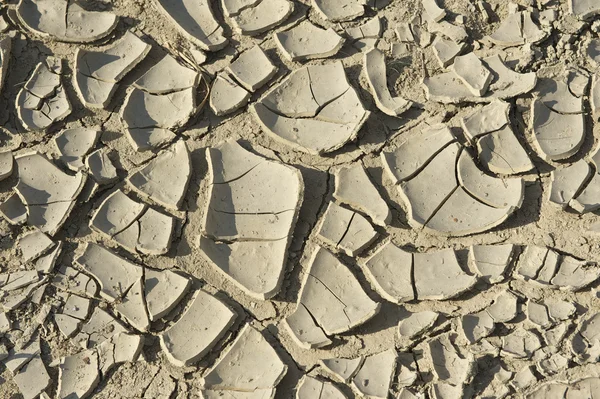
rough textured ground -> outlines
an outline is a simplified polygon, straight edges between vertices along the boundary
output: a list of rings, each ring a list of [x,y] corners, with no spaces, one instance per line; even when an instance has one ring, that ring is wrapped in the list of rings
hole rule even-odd
[[[535,147],[528,111],[533,92],[507,99],[511,106],[510,120],[514,132],[536,167],[520,175],[525,183],[523,204],[502,223],[486,231],[458,237],[437,234],[410,225],[407,206],[393,181],[383,168],[380,152],[393,150],[436,122],[458,127],[458,118],[477,108],[475,103],[440,104],[426,98],[422,78],[442,72],[430,46],[423,48],[415,45],[406,57],[396,58],[389,52],[390,44],[398,42],[393,28],[421,14],[420,0],[394,1],[378,10],[367,7],[365,15],[349,22],[331,23],[314,10],[310,1],[294,0],[295,11],[281,26],[254,37],[239,34],[226,22],[220,2],[213,2],[215,14],[231,43],[224,49],[206,53],[207,61],[199,67],[207,79],[224,69],[239,54],[259,43],[279,72],[250,98],[252,103],[291,72],[304,66],[342,61],[349,81],[370,115],[355,139],[327,154],[310,154],[276,141],[265,133],[246,107],[226,116],[216,116],[206,104],[178,134],[186,142],[191,158],[191,176],[180,211],[154,207],[175,217],[174,237],[166,255],[145,255],[125,250],[89,227],[90,219],[103,200],[118,187],[143,202],[124,182],[134,169],[155,156],[156,151],[138,152],[128,142],[119,114],[127,89],[167,51],[181,60],[189,58],[190,43],[150,0],[118,1],[93,1],[89,8],[119,15],[117,28],[104,42],[112,42],[130,29],[153,47],[146,58],[122,80],[106,109],[89,109],[83,106],[73,87],[74,50],[78,48],[95,49],[96,44],[65,43],[43,37],[11,23],[8,32],[15,32],[9,69],[0,100],[0,145],[18,155],[35,150],[54,158],[58,157],[51,139],[66,128],[93,127],[102,131],[98,147],[105,146],[117,169],[118,181],[102,187],[88,202],[78,201],[62,228],[51,238],[64,244],[57,266],[74,264],[84,242],[97,242],[135,263],[162,270],[167,268],[193,277],[192,288],[178,305],[162,319],[153,322],[144,336],[142,355],[137,361],[121,364],[102,377],[91,396],[101,398],[199,398],[205,374],[248,322],[261,332],[288,369],[277,388],[275,398],[294,398],[301,378],[306,374],[334,383],[347,397],[364,397],[357,389],[337,379],[320,364],[320,359],[364,357],[394,348],[401,356],[389,389],[389,397],[410,397],[403,387],[425,397],[501,397],[521,397],[552,381],[571,383],[584,378],[600,376],[594,355],[585,359],[572,353],[571,342],[577,337],[583,321],[599,311],[596,281],[579,291],[551,289],[518,278],[514,260],[502,281],[493,285],[480,281],[463,295],[447,300],[415,300],[397,305],[384,299],[358,265],[388,241],[410,252],[427,253],[448,248],[456,250],[461,266],[467,269],[466,249],[475,244],[505,244],[548,247],[591,263],[600,261],[597,233],[588,229],[599,220],[596,210],[582,214],[550,202],[551,171],[595,154],[599,128],[585,93],[585,140],[576,154],[560,162],[546,161]],[[297,168],[303,177],[304,195],[285,263],[283,282],[280,291],[267,301],[251,297],[222,274],[202,256],[198,247],[208,195],[208,164],[205,149],[219,144],[233,138],[253,153]],[[379,235],[358,257],[336,252],[337,258],[352,272],[368,296],[381,305],[378,314],[347,332],[331,335],[332,344],[311,350],[299,347],[282,322],[294,313],[313,252],[319,246],[334,249],[317,236],[317,227],[333,198],[335,169],[355,161],[360,161],[393,215],[386,227],[374,226]],[[480,47],[476,42],[493,33],[509,13],[509,3],[498,0],[485,1],[490,21],[467,0],[437,0],[447,12],[447,21],[463,14],[468,37],[465,53],[475,50],[480,57],[500,52],[509,53],[507,65],[521,72],[537,72],[539,78],[575,67],[585,68],[590,77],[600,72],[585,60],[585,43],[597,36],[599,24],[591,18],[581,23],[568,12],[567,1],[516,1],[521,10],[557,9],[558,15],[547,38],[533,46],[532,62],[516,65],[527,57],[521,48]],[[363,69],[363,54],[347,40],[338,53],[326,59],[296,62],[285,59],[271,35],[305,17],[320,27],[331,27],[344,37],[344,29],[360,25],[375,16],[381,17],[383,29],[378,47],[386,52],[388,86],[398,95],[414,102],[411,108],[397,117],[385,115],[376,105]],[[528,300],[573,302],[577,311],[566,320],[567,335],[555,348],[545,343],[532,355],[522,359],[491,352],[473,355],[461,329],[461,317],[485,309],[497,295],[508,288],[518,296],[518,317],[498,325],[488,338],[492,346],[502,346],[501,338],[522,327],[540,338],[545,329],[534,325],[527,317]],[[233,324],[206,355],[191,365],[180,367],[169,362],[157,338],[189,306],[193,291],[202,288],[215,296],[238,314]],[[14,99],[39,62],[52,55],[63,59],[64,87],[74,109],[65,119],[42,131],[28,131],[18,119]],[[58,330],[53,317],[60,307],[59,287],[49,284],[39,305],[28,300],[7,314],[16,330],[26,330],[46,303],[53,309],[39,328],[42,359],[52,380],[45,392],[51,397],[57,396],[59,359],[83,350]],[[470,359],[473,371],[457,396],[433,392],[433,385],[448,382],[430,368],[427,343],[452,331],[459,335],[455,344],[462,357]],[[29,269],[16,244],[20,235],[33,229],[29,226],[14,226],[0,220],[0,274]],[[398,325],[408,314],[428,310],[439,312],[444,319],[412,341],[398,336]],[[493,380],[498,365],[514,373],[531,366],[535,381],[523,389]],[[0,397],[21,397],[10,370],[0,365]],[[548,376],[540,373],[539,362],[557,352],[567,359],[567,365]],[[0,199],[7,199],[18,181],[17,173],[0,182]],[[98,296],[92,298],[92,306],[112,310],[115,305]],[[406,369],[416,372],[416,381],[406,385],[398,375]],[[18,333],[13,332],[0,339],[1,345],[11,348]],[[402,353],[421,360],[426,369],[417,361],[401,367]],[[17,2],[10,0],[0,13],[9,16]],[[590,339],[590,348],[599,342]]]

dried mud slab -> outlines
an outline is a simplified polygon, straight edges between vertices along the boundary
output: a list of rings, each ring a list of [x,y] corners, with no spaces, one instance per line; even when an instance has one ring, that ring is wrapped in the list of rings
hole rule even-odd
[[[398,96],[393,97],[388,89],[387,82],[385,56],[379,49],[373,49],[364,54],[363,65],[364,71],[370,86],[371,92],[373,95],[378,108],[385,113],[391,116],[397,116],[407,111],[412,106],[412,102]]]
[[[492,79],[492,75],[488,68],[484,66],[480,59],[473,53],[469,53],[465,55],[456,57],[451,69],[458,77],[471,91],[473,95],[481,97],[487,92],[490,83]]]
[[[424,10],[427,18],[435,22],[438,22],[445,18],[447,13],[444,9],[439,7],[436,0],[423,0],[422,5]]]
[[[568,0],[569,10],[570,12],[578,17],[583,19],[587,19],[596,15],[600,13],[600,5],[593,0]]]
[[[414,283],[417,300],[445,300],[457,297],[472,288],[477,281],[477,277],[469,275],[463,270],[457,260],[455,252],[450,249],[443,250],[426,253],[416,253],[413,255]]]
[[[250,98],[250,93],[231,79],[225,75],[218,75],[212,85],[210,95],[209,103],[212,110],[217,116],[223,116],[234,112],[245,106]]]
[[[45,253],[52,247],[54,246],[54,242],[45,234],[38,230],[34,230],[19,237],[17,245],[25,262],[33,261]]]
[[[294,3],[287,0],[262,0],[242,9],[236,15],[229,14],[235,28],[240,34],[253,36],[267,31],[283,23],[292,13],[294,9]]]
[[[531,106],[531,115],[530,126],[533,131],[534,144],[541,157],[548,161],[555,161],[569,158],[577,152],[585,140],[585,121],[583,113],[583,99],[572,94],[566,82],[552,79],[542,79],[538,84],[538,92]]]
[[[580,192],[590,176],[592,176],[592,166],[582,159],[563,168],[552,171],[551,176],[551,192],[549,200],[553,203],[557,204],[564,208],[566,208],[574,198]],[[583,202],[586,195],[581,198]]]
[[[9,150],[4,151],[0,151],[0,181],[4,180],[9,177],[12,173],[14,169],[14,159],[13,152]]]
[[[413,271],[413,255],[399,248],[390,241],[388,241],[362,263],[360,264],[368,280],[379,294],[385,299],[394,303],[399,303],[411,301],[415,299],[415,292],[412,279]]]
[[[134,34],[127,31],[122,38],[111,46],[101,51],[95,51],[78,49],[75,55],[75,66],[74,87],[85,106],[92,108],[105,108],[109,103],[121,80],[144,59],[151,49],[151,45],[147,44]]]
[[[510,47],[524,45],[527,43],[532,44],[536,44],[546,39],[550,34],[543,30],[534,22],[530,11],[521,11],[510,14],[503,20],[495,31],[491,35],[486,37],[489,41],[498,46],[505,47]]]
[[[375,47],[382,35],[382,25],[381,18],[375,17],[363,24],[355,27],[346,28],[346,33],[349,38],[352,39],[352,45],[357,49],[363,53],[369,51]]]
[[[133,84],[134,87],[152,94],[166,94],[191,88],[197,87],[201,78],[198,72],[180,64],[171,54],[165,54],[162,58],[138,79]]]
[[[358,357],[353,359],[339,358],[322,359],[320,362],[323,367],[330,373],[332,374],[339,380],[346,383],[350,381],[355,375],[358,371],[364,360],[364,357]]]
[[[160,11],[168,18],[183,35],[206,51],[216,51],[222,49],[228,44],[228,40],[224,36],[224,32],[222,28],[214,17],[210,0],[205,0],[195,1],[187,0],[176,2],[165,0],[155,0],[155,3]]]
[[[100,185],[111,183],[118,179],[117,171],[110,158],[109,158],[107,149],[104,147],[90,153],[85,160],[85,165],[87,168],[89,174],[93,179],[96,182]]]
[[[497,283],[506,278],[505,274],[513,259],[515,246],[512,244],[502,244],[500,245],[477,245],[471,246],[469,253],[469,261],[474,267],[477,273],[485,280],[491,283]]]
[[[75,204],[76,200],[84,185],[86,180],[85,174],[78,172],[74,177],[63,172],[44,156],[36,152],[34,153],[20,155],[15,158],[19,175],[19,181],[14,189],[27,210],[27,223],[52,236],[56,233],[65,222]]]
[[[243,53],[233,62],[226,69],[236,81],[248,91],[254,92],[260,88],[265,84],[277,73],[278,69],[271,61],[260,47],[257,45]]]
[[[60,155],[58,159],[66,165],[70,169],[76,172],[84,169],[84,158],[95,146],[101,134],[99,130],[84,128],[74,128],[64,130],[52,139]]]
[[[195,111],[195,101],[194,90],[191,88],[169,94],[161,95],[152,94],[142,90],[134,89],[130,92],[126,99],[121,112],[121,116],[126,127],[130,129],[136,129],[159,128],[170,129],[182,126],[186,123]]]
[[[448,333],[440,336],[428,342],[428,351],[425,353],[430,357],[430,361],[433,366],[433,372],[437,379],[443,383],[460,388],[470,380],[473,375],[475,363],[472,355],[468,354],[464,356],[459,353],[456,347],[456,334]]]
[[[81,329],[73,340],[84,348],[92,349],[106,341],[111,339],[115,335],[128,332],[121,322],[119,321],[108,312],[96,306],[90,318],[82,325]]]
[[[77,2],[58,0],[21,0],[16,9],[17,15],[21,23],[31,31],[39,35],[49,37],[57,41],[87,43],[97,41],[106,37],[113,32],[117,25],[118,19],[116,15],[108,12],[90,11],[86,10]]]
[[[465,47],[465,43],[457,43],[453,40],[447,39],[441,36],[437,36],[434,40],[432,45],[433,51],[439,63],[442,68],[446,68],[452,65],[456,57],[463,51]]]
[[[490,171],[497,174],[508,175],[517,174],[529,171],[534,167],[533,163],[512,129],[509,117],[510,109],[510,104],[500,100],[496,100],[487,105],[478,109],[461,119],[461,123],[466,136],[477,147],[478,161]]]
[[[100,381],[101,377],[107,374],[114,366],[126,362],[133,362],[138,359],[143,345],[143,338],[139,336],[121,333],[115,335],[92,350],[85,350],[73,355],[61,358],[59,367],[58,398],[68,399],[73,397],[82,398],[90,396]]]
[[[306,20],[288,30],[275,33],[274,38],[284,56],[291,61],[303,61],[312,59],[325,58],[333,56],[340,50],[344,43],[344,39],[340,36],[331,28],[325,30],[313,25],[310,21]]]
[[[487,57],[482,60],[484,66],[491,72],[492,76],[488,91],[484,96],[474,96],[469,87],[456,77],[455,72],[447,72],[428,77],[424,79],[424,84],[427,97],[430,100],[446,104],[453,104],[465,102],[485,103],[493,101],[495,99],[509,99],[523,94],[527,94],[535,88],[537,82],[537,78],[535,72],[521,74],[514,71],[507,67],[502,59],[499,55]]]
[[[277,353],[260,331],[247,324],[242,329],[234,342],[212,368],[208,370],[200,382],[203,388],[202,392],[205,397],[212,397],[210,391],[217,391],[228,396],[234,396],[237,392],[244,393],[264,393],[265,397],[274,397],[276,387],[287,373],[288,367],[282,362]]]
[[[40,356],[36,356],[29,361],[13,375],[14,381],[17,385],[24,399],[33,399],[41,396],[45,390],[49,387],[52,382],[45,365]]]
[[[147,151],[159,147],[172,141],[177,137],[172,131],[184,126],[200,109],[204,104],[204,99],[198,104],[198,86],[202,80],[199,73],[181,65],[171,55],[166,55],[140,78],[134,82],[133,89],[128,92],[125,102],[120,111],[121,120],[125,127],[127,136],[133,148],[139,151]]]
[[[25,206],[17,193],[12,193],[6,200],[0,204],[0,214],[9,224],[14,225],[21,225],[27,222],[28,215],[26,206]]]
[[[433,327],[439,317],[438,312],[428,311],[424,311],[422,312],[414,313],[399,323],[398,328],[398,333],[400,337],[411,339],[424,333]]]
[[[391,212],[387,204],[383,199],[375,186],[371,181],[362,165],[357,162],[339,169],[335,173],[335,189],[333,197],[339,202],[364,213],[369,216],[374,223],[380,226],[385,226],[390,224],[392,217]]]
[[[447,128],[440,126],[423,131],[421,135],[401,145],[394,152],[382,152],[381,157],[388,175],[398,186],[400,192],[409,210],[409,222],[415,227],[419,227],[441,234],[458,236],[472,234],[487,230],[500,224],[512,213],[521,206],[524,194],[524,182],[521,178],[505,179],[492,177],[479,170],[470,154],[455,141]]]
[[[309,269],[304,278],[296,312],[300,309],[306,310],[312,318],[302,318],[298,324],[294,313],[286,319],[285,325],[297,344],[306,348],[322,346],[322,343],[313,343],[307,342],[302,338],[306,331],[321,330],[327,335],[340,334],[366,322],[378,313],[380,305],[369,298],[349,269],[327,250],[319,247],[315,251],[311,257]],[[312,321],[312,325],[307,322]]]
[[[360,264],[367,278],[378,293],[387,300],[397,304],[417,300],[445,300],[457,297],[472,288],[477,281],[477,277],[469,275],[463,271],[454,252],[450,249],[425,253],[410,253],[398,247],[391,242],[388,242],[379,248],[368,258]]]
[[[359,214],[331,202],[324,214],[320,225],[317,230],[317,236],[338,251],[343,251],[349,256],[355,256],[359,254],[375,240],[378,235],[366,218]]]
[[[311,399],[324,397],[334,399],[343,399],[347,397],[335,386],[331,383],[306,375],[301,380],[296,391],[296,399]]]
[[[366,1],[362,0],[344,0],[340,1],[332,0],[312,0],[313,7],[326,19],[332,22],[350,21],[363,15],[365,11]]]
[[[100,288],[100,295],[105,299],[112,302],[122,298],[130,289],[143,275],[143,268],[126,260],[97,244],[93,243],[86,243],[82,253],[75,261],[80,267],[91,275],[98,281]]]
[[[598,166],[600,161],[600,152],[596,150],[588,164],[585,160],[581,160],[563,169],[552,172],[552,191],[550,200],[564,206],[568,204],[569,207],[582,214],[596,210],[600,207],[600,178]]]
[[[398,355],[395,349],[389,349],[389,350],[365,357],[364,361],[355,375],[352,380],[353,387],[364,396],[368,398],[386,399],[388,397],[396,368],[397,357]]]
[[[236,317],[236,313],[215,297],[204,291],[198,290],[191,301],[191,305],[176,322],[160,334],[160,344],[170,362],[179,367],[191,365],[204,357],[232,325]]]
[[[124,248],[131,252],[138,252],[148,255],[161,255],[168,252],[171,243],[175,219],[131,199],[120,190],[116,190],[104,199],[90,220],[90,228],[101,234],[105,237],[113,240]]]
[[[209,173],[208,187],[209,193],[204,215],[200,249],[208,261],[249,295],[265,300],[275,295],[280,289],[287,256],[287,250],[303,197],[303,181],[299,171],[286,165],[260,157],[246,150],[234,141],[229,141],[207,150]],[[253,268],[248,268],[248,262],[253,264]]]
[[[12,37],[5,37],[0,39],[0,92],[2,91],[6,77],[8,74],[8,70],[9,66],[12,47]]]
[[[294,71],[280,83],[267,92],[260,100],[250,106],[250,110],[265,132],[275,139],[299,151],[315,154],[322,154],[334,151],[355,138],[370,113],[364,108],[356,92],[347,81],[342,63],[338,61],[328,64],[307,66]]]
[[[191,281],[190,279],[170,270],[157,270],[145,268],[144,278],[145,280],[144,286],[145,292],[144,291],[145,300],[148,310],[149,319],[152,321],[157,320],[168,314],[183,298],[191,286]]]
[[[62,60],[49,56],[46,60],[38,64],[31,76],[24,85],[17,95],[16,104],[19,119],[24,127],[30,130],[43,130],[49,127],[53,124],[66,118],[71,112],[72,108],[62,83]]]
[[[530,245],[525,248],[518,261],[516,267],[516,277],[529,281],[536,284],[541,287],[556,288],[566,291],[578,291],[583,289],[596,281],[598,277],[597,273],[598,267],[594,262],[589,262],[581,260],[569,255],[563,255],[550,248]]]
[[[177,210],[181,207],[191,175],[191,164],[189,152],[184,141],[180,140],[167,149],[161,152],[154,158],[127,178],[127,182],[140,196],[145,197],[169,209]]]

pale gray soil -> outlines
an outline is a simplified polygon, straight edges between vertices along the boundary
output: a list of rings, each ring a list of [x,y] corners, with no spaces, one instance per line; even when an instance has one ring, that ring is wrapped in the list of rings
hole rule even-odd
[[[196,365],[184,368],[172,366],[161,352],[156,335],[187,306],[188,297],[164,320],[153,323],[143,351],[143,360],[118,366],[95,388],[93,398],[198,398],[199,378],[210,367],[246,321],[262,329],[289,371],[277,388],[277,398],[293,398],[298,381],[306,373],[328,376],[319,368],[319,359],[331,357],[352,357],[376,353],[394,347],[405,353],[413,348],[401,347],[396,327],[409,311],[436,310],[451,316],[454,320],[440,328],[445,331],[456,328],[458,316],[478,311],[505,288],[512,288],[526,298],[562,299],[577,302],[580,314],[600,311],[596,290],[598,283],[578,293],[544,289],[513,279],[491,286],[481,283],[457,300],[415,302],[399,306],[383,300],[372,288],[354,259],[339,254],[371,298],[382,303],[380,313],[364,324],[334,338],[334,344],[323,349],[301,350],[280,322],[295,310],[303,273],[318,241],[313,230],[333,195],[332,167],[360,159],[392,211],[393,221],[386,229],[376,227],[381,237],[360,256],[365,257],[389,238],[399,246],[421,252],[445,248],[462,250],[474,244],[508,243],[547,246],[588,261],[600,261],[600,243],[588,227],[599,220],[596,211],[582,215],[564,210],[548,201],[551,171],[556,167],[541,160],[531,145],[531,133],[527,128],[527,108],[517,106],[512,115],[514,130],[536,165],[536,172],[523,175],[526,183],[524,204],[501,225],[487,232],[464,237],[448,238],[413,229],[408,224],[406,207],[388,175],[384,173],[379,155],[383,148],[393,149],[420,131],[422,126],[439,122],[456,123],[455,114],[464,115],[473,105],[441,105],[426,101],[421,82],[425,74],[433,75],[440,68],[430,49],[418,50],[410,57],[396,60],[388,56],[388,76],[398,94],[418,104],[399,118],[388,117],[378,110],[371,95],[362,68],[362,54],[348,44],[333,58],[342,60],[350,82],[372,114],[355,141],[324,157],[302,153],[269,138],[246,109],[225,117],[215,117],[206,105],[198,117],[182,132],[191,153],[193,172],[181,212],[172,213],[177,218],[176,237],[166,256],[135,256],[109,242],[103,242],[122,256],[157,269],[174,268],[194,276],[194,287],[202,287],[220,298],[240,315],[224,340]],[[271,300],[263,301],[252,299],[219,273],[200,254],[196,243],[201,230],[202,214],[206,201],[207,162],[204,150],[229,138],[240,139],[243,146],[265,157],[278,160],[300,169],[305,185],[304,200],[291,244],[282,291]],[[111,149],[110,157],[118,168],[120,182],[113,187],[121,187],[128,171],[152,157],[152,153],[135,153],[126,138],[118,114],[127,87],[168,49],[184,51],[190,44],[178,34],[171,23],[159,13],[151,0],[94,1],[93,4],[121,16],[115,38],[130,28],[153,45],[150,55],[124,79],[109,106],[112,111],[87,109],[81,105],[69,79],[64,82],[74,109],[64,122],[53,125],[49,131],[36,133],[24,131],[17,119],[14,103],[16,94],[40,60],[49,55],[66,59],[67,74],[72,74],[74,49],[81,45],[60,43],[21,31],[14,41],[10,69],[0,100],[1,146],[12,146],[17,154],[34,149],[43,152],[56,153],[49,139],[66,127],[101,126],[101,142]],[[251,39],[234,33],[226,23],[221,23],[232,42],[225,49],[209,55],[205,70],[213,73],[226,67],[234,55],[258,43],[280,70],[274,79],[251,97],[256,101],[267,88],[301,65],[329,62],[321,59],[298,64],[283,59],[269,32]],[[65,241],[59,264],[71,265],[78,243],[103,239],[88,227],[92,212],[111,190],[104,190],[87,203],[79,203],[54,239]],[[466,27],[472,41],[491,34],[508,12],[506,1],[492,0],[487,4],[496,6],[487,24],[478,11],[468,11],[469,0],[437,0],[450,16],[466,15]],[[52,397],[59,373],[50,364],[60,358],[80,350],[63,337],[49,316],[42,331],[42,357],[54,382],[47,391]],[[408,22],[420,12],[420,0],[395,0],[378,12],[368,10],[367,15],[384,17],[383,41],[394,42],[393,28],[397,22]],[[0,272],[18,271],[22,263],[14,242],[23,229],[0,221]],[[548,66],[578,65],[578,56],[572,53],[556,55],[555,47],[563,34],[558,29],[538,46],[542,56],[527,69],[532,72]],[[491,379],[490,369],[501,360],[487,355],[477,361],[478,374],[466,390],[468,397],[477,397]],[[310,9],[309,0],[295,0],[297,8],[286,24],[304,15],[319,25],[337,29],[362,24],[368,17],[352,22],[331,25]],[[570,380],[600,374],[595,364],[581,366],[571,361],[567,370],[548,378],[538,375],[539,381]],[[588,123],[585,144],[569,162],[586,157],[596,146],[600,133],[596,122]],[[21,397],[9,371],[0,366],[0,398]],[[19,325],[26,325],[40,307],[27,302],[10,316]],[[0,200],[7,198],[18,179],[14,176],[0,183]],[[517,371],[534,361],[501,359],[506,369]],[[359,397],[347,384],[335,383],[349,397]],[[56,288],[48,287],[44,301],[52,303]],[[588,27],[574,37],[576,47],[580,36],[595,35]],[[528,104],[529,94],[509,101],[514,104]],[[416,390],[429,381],[417,380]],[[216,1],[218,19],[224,21]],[[560,352],[570,356],[567,345]],[[381,42],[379,47],[387,50],[389,45]],[[532,1],[519,0],[525,6]],[[399,392],[394,383],[391,391]]]

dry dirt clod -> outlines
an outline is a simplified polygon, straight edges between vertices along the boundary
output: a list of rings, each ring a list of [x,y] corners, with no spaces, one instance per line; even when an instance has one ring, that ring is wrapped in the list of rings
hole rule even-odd
[[[364,360],[364,357],[356,357],[358,358],[350,359],[340,358],[322,359],[320,362],[323,367],[341,381],[346,383],[350,381],[355,375],[358,371]]]
[[[127,178],[127,182],[138,194],[151,200],[167,208],[176,210],[180,208],[191,176],[191,164],[189,152],[187,146],[182,139],[166,150],[161,152],[154,158],[137,171],[133,173]]]
[[[145,58],[151,49],[151,45],[147,44],[128,30],[122,38],[111,46],[101,51],[91,51],[79,49],[76,54],[74,85],[79,97],[86,106],[92,108],[105,108],[111,100],[119,82],[138,64]]]
[[[600,12],[600,6],[593,0],[569,0],[568,3],[570,12],[578,17],[583,19],[587,19],[596,15]]]
[[[187,292],[191,284],[190,279],[169,270],[157,270],[145,268],[144,279],[145,277],[144,290],[145,301],[147,305],[149,317],[151,321],[157,320],[168,314],[183,298]]]
[[[180,367],[193,364],[205,356],[208,352],[227,331],[235,321],[236,315],[229,307],[205,291],[198,290],[194,295],[190,306],[176,323],[160,334],[160,344],[170,362]],[[190,331],[200,331],[203,333],[190,335]],[[213,315],[210,319],[203,315]]]
[[[513,256],[514,250],[514,245],[510,244],[505,244],[501,245],[475,245],[470,248],[469,255],[469,261],[474,267],[474,268],[482,278],[491,283],[496,283],[502,281],[505,277],[505,272],[509,266]]]
[[[255,46],[241,54],[238,58],[227,67],[228,71],[235,80],[248,91],[254,92],[263,86],[277,73],[278,69],[271,61],[264,52],[259,45]]]
[[[422,312],[414,313],[399,323],[398,328],[398,332],[401,337],[411,339],[428,331],[435,323],[438,319],[439,315],[437,312],[429,311],[424,311]]]
[[[321,58],[327,58],[336,54],[341,48],[344,43],[344,39],[340,36],[331,28],[325,30],[318,27],[308,21],[304,21],[289,30],[276,33],[274,36],[275,41],[285,56],[291,61],[302,61]]]
[[[141,90],[154,94],[167,94],[172,92],[179,91],[196,87],[201,79],[201,75],[196,71],[180,64],[172,55],[167,54],[154,65],[132,84],[133,86]]]
[[[442,68],[446,68],[452,65],[456,57],[463,51],[465,47],[465,43],[457,43],[451,40],[445,38],[439,35],[433,42],[432,47],[435,55],[439,63]],[[475,95],[480,96],[477,92]]]
[[[319,13],[326,19],[332,22],[348,21],[354,19],[363,15],[365,11],[366,0],[345,0],[341,1],[333,0],[312,0],[312,4]]]
[[[7,178],[11,175],[13,171],[14,159],[12,151],[8,150],[9,151],[4,151],[0,152],[0,181],[1,181]]]
[[[309,269],[305,276],[297,307],[304,307],[313,319],[313,329],[321,329],[325,334],[330,335],[342,333],[364,323],[377,314],[380,308],[379,304],[370,299],[362,289],[359,283],[346,266],[341,263],[334,255],[325,249],[318,247],[311,257]],[[289,331],[297,342],[303,345],[301,331],[295,331],[293,323],[286,323]]]
[[[66,165],[70,169],[76,172],[84,168],[84,157],[93,149],[102,133],[98,130],[82,128],[65,129],[53,139],[55,145],[60,155],[58,159]]]
[[[405,112],[412,106],[412,102],[398,96],[392,97],[387,85],[385,57],[383,53],[377,49],[373,49],[364,54],[363,65],[364,71],[370,86],[370,88],[379,109],[390,116],[397,116]]]
[[[385,226],[390,224],[392,217],[391,211],[369,178],[365,170],[360,163],[355,163],[339,169],[335,173],[335,190],[333,195],[336,200],[368,215],[373,222],[380,226]]]
[[[278,292],[282,281],[286,254],[291,233],[294,228],[303,196],[303,180],[298,170],[289,166],[257,156],[241,147],[237,142],[229,141],[216,147],[207,149],[210,176],[208,182],[209,193],[204,216],[200,246],[202,253],[216,268],[233,281],[247,293],[261,299],[270,298]],[[246,266],[248,261],[253,261],[258,269],[249,270]]]
[[[73,176],[64,173],[43,155],[35,152],[20,155],[15,158],[19,175],[19,180],[15,188],[16,192],[27,210],[27,223],[38,228],[43,232],[53,236],[65,222],[75,204],[76,199],[83,188],[87,176],[80,172]]]
[[[104,147],[90,153],[85,160],[85,164],[92,179],[99,184],[108,184],[114,181],[118,178],[116,169],[108,156],[106,148]]]
[[[483,63],[491,72],[494,77],[491,82],[487,93],[483,97],[475,96],[466,85],[456,78],[453,72],[447,72],[425,78],[424,82],[427,98],[433,101],[445,103],[478,102],[488,103],[495,99],[509,99],[532,91],[536,85],[537,79],[535,72],[520,74],[507,67],[498,54],[482,59]]]
[[[330,64],[314,65],[295,70],[280,83],[276,85],[257,102],[250,106],[251,111],[266,133],[275,139],[297,150],[314,154],[322,154],[334,151],[355,138],[369,114],[364,108],[356,92],[348,83],[342,63],[338,61]]]
[[[438,127],[422,135],[411,144],[405,144],[392,153],[381,153],[386,169],[393,179],[400,182],[399,190],[409,210],[409,222],[416,227],[422,227],[437,233],[449,235],[464,235],[487,230],[501,223],[512,213],[521,206],[523,198],[523,181],[519,179],[506,180],[488,176],[478,169],[467,150],[462,148],[459,143],[451,141],[451,135],[442,128]],[[403,164],[409,165],[410,169],[401,172]],[[432,136],[441,136],[443,140],[434,140]],[[406,158],[400,160],[403,153],[407,153]],[[415,151],[408,150],[414,145]],[[498,200],[490,201],[494,196]],[[468,215],[463,211],[469,209]]]
[[[262,333],[250,325],[245,325],[234,342],[212,368],[208,370],[201,380],[202,387],[206,390],[221,390],[227,392],[233,392],[240,391],[245,392],[262,391],[271,392],[272,396],[277,386],[287,373],[288,367],[282,362],[277,353],[265,338]]]
[[[550,201],[559,205],[564,208],[568,206],[584,183],[592,173],[592,167],[584,160],[582,159],[566,167],[552,171],[551,178],[551,188]]]
[[[98,281],[101,290],[100,295],[107,300],[112,302],[122,298],[130,289],[143,275],[143,268],[126,260],[99,245],[92,243],[87,243],[84,248],[82,254],[74,261],[81,267],[93,276]]]
[[[415,298],[412,278],[413,262],[413,255],[399,248],[389,241],[382,246],[361,264],[367,278],[379,294],[385,299],[394,303],[400,303],[414,300]]]
[[[19,225],[24,224],[27,220],[28,216],[27,209],[20,198],[18,194],[12,193],[6,200],[0,204],[0,214],[6,221],[12,225]]]
[[[324,215],[321,224],[318,228],[317,233],[318,237],[337,250],[345,253],[349,256],[355,256],[359,254],[370,244],[377,238],[377,233],[365,217],[357,213],[342,207],[331,201]]]
[[[296,399],[310,399],[318,397],[324,397],[334,399],[345,399],[346,397],[336,386],[328,382],[309,376],[305,375],[299,383],[296,393]]]
[[[55,123],[60,121],[67,117],[72,111],[71,105],[62,82],[63,77],[62,66],[62,60],[53,57],[49,57],[38,65],[29,79],[18,93],[16,100],[16,105],[19,119],[25,128],[31,130],[45,130]]]
[[[471,91],[476,96],[483,96],[487,91],[493,76],[489,70],[474,53],[469,53],[465,55],[456,57],[451,69],[463,82]]]
[[[67,2],[60,0],[21,0],[16,8],[16,12],[20,22],[31,31],[42,36],[46,36],[58,41],[87,43],[96,41],[104,38],[111,34],[118,24],[118,17],[114,14],[103,11],[89,11],[85,9],[77,2]]]
[[[572,156],[578,151],[585,139],[585,122],[583,114],[583,99],[574,96],[570,91],[566,82],[550,79],[545,79],[538,82],[539,92],[531,106],[531,116],[530,125],[533,132],[534,144],[543,159],[550,161],[561,160]]]
[[[365,357],[364,361],[355,375],[352,380],[352,384],[356,390],[366,397],[372,399],[384,399],[388,397],[394,374],[397,366],[396,364],[398,355],[395,349],[389,349],[389,350]]]
[[[246,105],[250,97],[250,93],[231,79],[225,75],[218,75],[213,83],[211,90],[209,103],[212,110],[217,116],[223,116],[235,112]]]
[[[0,39],[0,91],[1,93],[7,74],[8,76],[8,71],[11,53],[12,47],[12,38],[9,36]]]
[[[214,17],[210,0],[205,0],[194,2],[173,2],[166,0],[154,0],[158,9],[170,19],[177,29],[190,40],[206,51],[216,51],[221,49],[228,44],[228,40],[224,35],[223,29]]]

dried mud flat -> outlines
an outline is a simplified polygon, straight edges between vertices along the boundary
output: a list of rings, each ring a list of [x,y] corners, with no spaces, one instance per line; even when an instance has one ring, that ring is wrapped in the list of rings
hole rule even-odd
[[[600,146],[600,4],[595,0],[229,0],[130,0],[124,1],[9,0],[0,6],[0,398],[298,398],[591,398],[600,396],[600,243]]]

